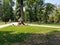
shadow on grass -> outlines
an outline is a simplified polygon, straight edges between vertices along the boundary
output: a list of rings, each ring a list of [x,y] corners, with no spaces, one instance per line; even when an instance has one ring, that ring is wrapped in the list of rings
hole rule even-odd
[[[15,34],[11,34],[11,30],[10,32],[6,32],[0,31],[0,45],[60,45],[60,31],[54,31],[50,32],[47,34],[35,34],[27,33]]]

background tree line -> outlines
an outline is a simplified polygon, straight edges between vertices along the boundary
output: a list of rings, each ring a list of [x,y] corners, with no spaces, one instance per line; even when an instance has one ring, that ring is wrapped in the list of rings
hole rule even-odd
[[[1,7],[2,5],[2,9],[1,8],[0,9],[1,10],[3,10],[1,12],[0,19],[5,22],[9,22],[7,21],[12,20],[13,22],[14,18],[13,10],[12,6],[13,8],[13,0],[0,0],[1,2],[0,3],[1,3],[3,4],[0,4],[0,7]]]
[[[21,12],[22,8],[21,7],[21,3],[22,1],[20,0],[16,0],[16,8],[17,9],[13,10],[14,2],[13,0],[4,0],[2,1],[0,0],[0,19],[1,21],[5,21],[6,22],[10,20],[14,21],[18,21],[18,19],[22,16],[23,20],[23,21],[28,22],[33,22],[46,23],[60,23],[60,8],[58,8],[53,4],[49,3],[45,3],[45,1],[43,0],[23,0],[23,7],[25,8],[25,9],[24,13],[22,10],[23,14]],[[1,2],[2,2],[2,3],[1,4]],[[23,17],[24,17],[24,18],[23,19]],[[22,15],[21,15],[21,14],[22,14]]]

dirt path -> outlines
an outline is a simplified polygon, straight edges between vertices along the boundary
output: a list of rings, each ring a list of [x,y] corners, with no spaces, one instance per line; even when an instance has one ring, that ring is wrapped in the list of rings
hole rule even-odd
[[[53,28],[60,28],[60,26],[52,26],[44,25],[32,24],[27,24],[25,25],[34,26],[42,27]],[[17,22],[13,22],[13,23],[2,25],[0,25],[0,28],[2,28],[12,25],[18,25],[18,23]]]
[[[34,26],[42,27],[53,28],[60,28],[60,26],[55,26],[43,25],[33,24],[29,24],[27,25]]]
[[[0,25],[0,28],[2,28],[15,24],[13,25],[17,25],[17,22],[15,22],[11,23],[2,25]]]

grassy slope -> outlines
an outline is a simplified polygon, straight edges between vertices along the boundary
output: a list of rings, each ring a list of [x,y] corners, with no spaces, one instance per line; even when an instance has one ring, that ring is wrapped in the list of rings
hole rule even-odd
[[[4,22],[0,22],[0,25],[5,24]]]
[[[55,40],[54,38],[56,38],[56,36],[55,35],[51,35],[51,33],[53,33],[53,32],[58,32],[58,29],[55,29],[55,28],[43,28],[43,27],[33,27],[33,26],[9,26],[9,27],[5,27],[5,28],[0,29],[0,45],[18,45],[19,44],[19,45],[47,45],[48,42],[48,45],[50,44],[55,45],[55,41],[53,41],[53,43],[49,42],[53,40]],[[49,32],[50,34],[47,35],[44,33]],[[60,45],[60,43],[59,40],[56,43],[59,42],[58,44]],[[57,39],[59,39],[58,37]],[[50,39],[50,38],[52,38]],[[47,41],[49,41],[47,42]],[[60,32],[59,32],[60,33]],[[42,33],[43,33],[43,34]],[[57,45],[57,44],[56,44]]]
[[[60,24],[56,23],[56,24],[51,23],[53,24],[41,24],[39,25],[44,25],[55,26],[60,26]]]
[[[12,33],[44,33],[56,30],[59,30],[55,28],[49,28],[39,27],[27,26],[11,26],[4,28],[0,29],[0,31],[12,31]]]

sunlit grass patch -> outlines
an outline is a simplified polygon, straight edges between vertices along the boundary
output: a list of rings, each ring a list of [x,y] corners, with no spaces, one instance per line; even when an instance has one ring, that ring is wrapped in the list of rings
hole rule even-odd
[[[53,28],[46,28],[42,27],[30,26],[8,26],[10,27],[1,28],[0,31],[0,41],[1,45],[7,45],[16,44],[17,45],[18,42],[19,44],[20,45],[27,44],[25,45],[30,44],[39,44],[40,45],[41,42],[42,45],[45,44],[47,43],[45,42],[49,43],[50,44],[49,40],[50,41],[51,41],[55,38],[57,37],[55,37],[55,33],[58,37],[57,32],[58,33],[60,34],[60,33],[59,29]],[[53,39],[49,39],[50,38],[51,38]],[[58,39],[60,38],[57,38],[57,40]],[[32,41],[33,41],[33,42],[32,43]],[[48,41],[49,42],[47,42],[47,41]],[[53,37],[54,37],[54,38],[53,38]]]
[[[1,22],[0,20],[0,25],[5,24],[5,22]]]
[[[53,28],[48,28],[42,27],[30,26],[10,26],[8,27],[7,27],[0,29],[0,31],[12,31],[13,35],[15,32],[16,34],[23,33],[45,33],[56,30],[60,30],[59,29]]]

